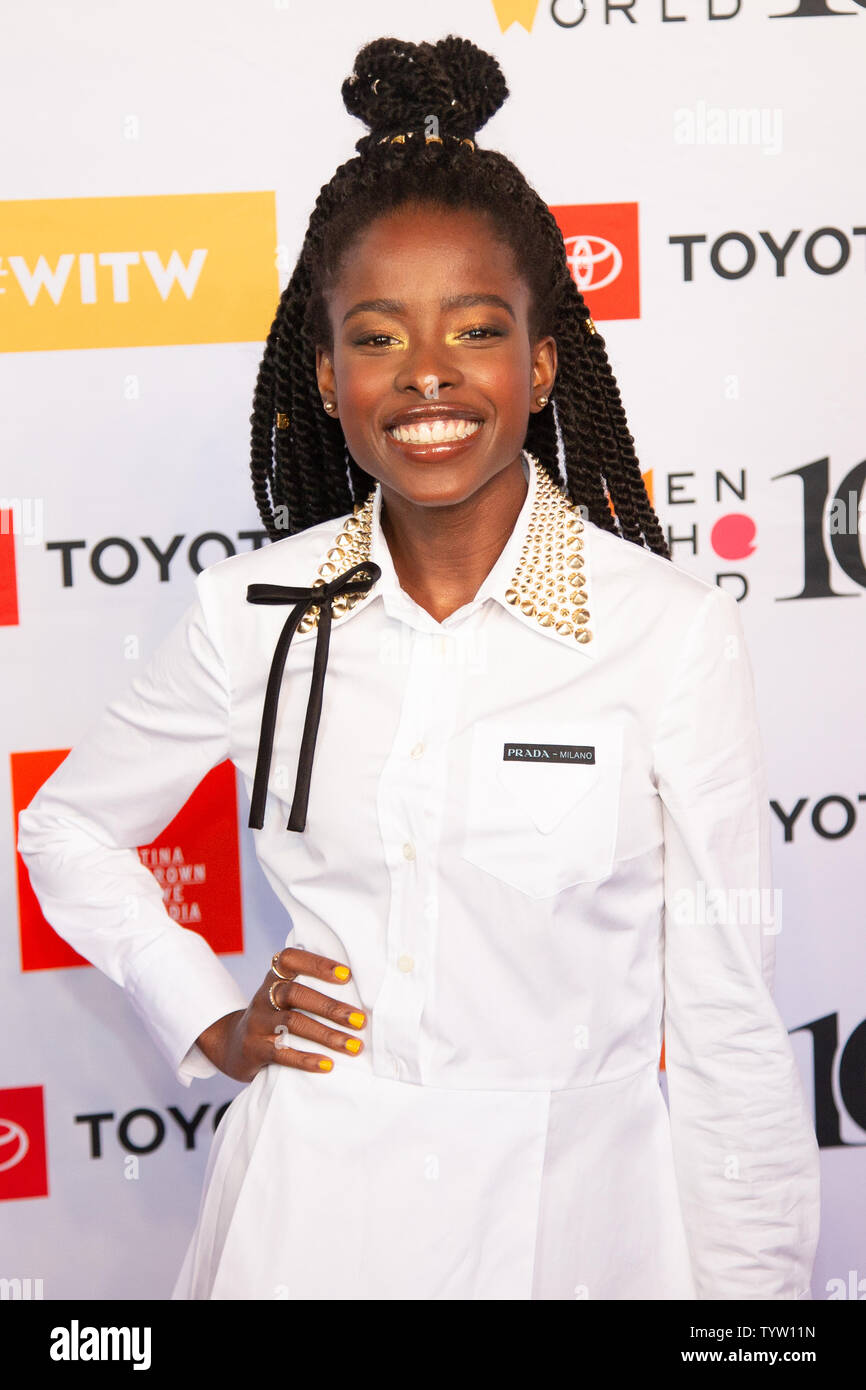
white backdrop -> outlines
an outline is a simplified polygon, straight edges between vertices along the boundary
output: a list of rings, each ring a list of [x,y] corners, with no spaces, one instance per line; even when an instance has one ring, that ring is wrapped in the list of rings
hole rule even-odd
[[[3,901],[0,1096],[0,1280],[31,1279],[31,1297],[167,1297],[192,1229],[215,1111],[240,1089],[226,1077],[180,1086],[117,989],[90,967],[59,965],[17,893],[13,770],[34,766],[33,754],[72,747],[192,599],[191,540],[214,531],[242,550],[260,527],[248,477],[248,416],[261,343],[319,190],[364,131],[344,112],[338,91],[360,44],[385,33],[416,40],[460,33],[498,54],[513,95],[479,140],[510,155],[577,236],[575,268],[607,345],[659,515],[674,537],[674,561],[738,595],[754,664],[773,799],[775,881],[784,894],[775,991],[815,1110],[822,1144],[823,1226],[813,1297],[866,1297],[866,1205],[861,1148],[866,1142],[866,974],[859,870],[866,825],[864,618],[866,578],[856,527],[862,475],[866,247],[862,82],[866,11],[862,0],[587,0],[403,3],[158,0],[141,9],[94,2],[31,6],[6,0],[0,126],[6,134],[0,213],[0,498],[17,534],[0,536],[0,626],[3,769],[0,886]],[[238,804],[244,950],[224,957],[246,989],[257,987],[288,925],[256,865],[243,791]],[[210,247],[199,287],[161,297],[143,259],[146,244],[168,251]],[[606,207],[636,204],[637,246],[625,249],[619,284],[601,285],[617,262]],[[183,537],[162,581],[152,547],[166,553],[173,536]],[[191,195],[273,194],[246,202],[190,201]],[[199,564],[223,558],[225,542],[204,541]],[[122,269],[116,253],[135,247],[142,258]],[[32,281],[40,254],[55,280]]]

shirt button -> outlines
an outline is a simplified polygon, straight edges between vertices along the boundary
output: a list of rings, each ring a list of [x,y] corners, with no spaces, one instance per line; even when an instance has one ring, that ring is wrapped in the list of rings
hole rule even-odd
[[[415,963],[414,958],[409,955],[405,954],[400,956],[397,962],[399,970],[405,973],[411,972],[414,968]]]
[[[403,855],[405,859],[412,861],[416,859],[416,853],[414,845],[410,842],[406,842],[403,846]]]
[[[420,758],[424,751],[424,743],[419,741],[411,750],[410,756],[414,759]]]

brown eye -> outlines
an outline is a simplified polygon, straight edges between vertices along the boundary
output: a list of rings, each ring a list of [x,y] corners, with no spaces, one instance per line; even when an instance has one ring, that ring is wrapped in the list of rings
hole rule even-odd
[[[467,337],[472,334],[480,334],[486,337],[501,337],[505,336],[501,329],[490,326],[478,326],[467,330],[459,336]],[[480,339],[472,339],[477,341]]]
[[[368,345],[373,345],[378,346],[382,345],[382,339],[386,342],[396,342],[397,340],[386,334],[369,334],[352,341],[354,346]]]

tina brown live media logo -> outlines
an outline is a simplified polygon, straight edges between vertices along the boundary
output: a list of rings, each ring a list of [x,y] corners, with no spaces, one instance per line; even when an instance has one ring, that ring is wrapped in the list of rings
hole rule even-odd
[[[211,769],[164,830],[151,843],[137,847],[139,861],[156,879],[166,913],[176,924],[198,931],[219,955],[244,952],[235,767],[227,760]],[[22,972],[88,965],[87,961],[53,930],[42,913],[21,854],[17,855],[21,963]],[[19,814],[67,755],[66,750],[34,750],[10,753],[13,811],[17,843]],[[146,889],[131,885],[131,891],[118,906],[120,921],[136,920],[147,897]]]
[[[280,292],[275,258],[276,224],[274,191],[258,192],[0,201],[0,352],[253,341],[266,337]]]

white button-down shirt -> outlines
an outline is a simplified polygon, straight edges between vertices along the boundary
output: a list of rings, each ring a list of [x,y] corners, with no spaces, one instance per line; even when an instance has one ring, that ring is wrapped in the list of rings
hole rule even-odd
[[[583,642],[514,603],[513,579],[538,493],[535,465],[523,460],[529,491],[509,541],[474,598],[439,624],[400,587],[380,525],[381,489],[375,491],[369,555],[383,571],[371,591],[333,623],[305,831],[287,830],[318,629],[295,633],[281,685],[264,827],[254,832],[259,861],[304,947],[350,964],[353,980],[334,995],[370,1011],[363,1053],[335,1059],[327,1076],[269,1065],[235,1098],[214,1139],[198,1226],[176,1289],[176,1297],[591,1298],[807,1298],[818,1225],[818,1152],[790,1042],[770,993],[776,932],[770,867],[769,810],[750,668],[735,600],[668,561],[586,522],[582,580],[591,637]],[[251,793],[267,672],[289,608],[247,603],[249,582],[309,586],[341,526],[341,518],[212,566],[197,577],[195,600],[140,675],[47,782],[20,819],[19,846],[47,919],[76,949],[125,988],[182,1081],[215,1071],[193,1043],[212,1021],[248,1002],[203,938],[169,919],[159,886],[133,850],[157,836],[212,766],[230,757]],[[670,1115],[657,1078],[663,1034]]]

